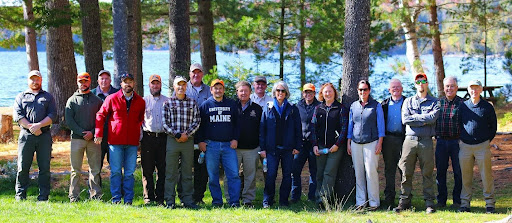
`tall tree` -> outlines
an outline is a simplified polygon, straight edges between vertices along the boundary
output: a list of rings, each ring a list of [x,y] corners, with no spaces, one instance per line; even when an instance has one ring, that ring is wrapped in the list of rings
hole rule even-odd
[[[79,0],[82,23],[82,36],[84,47],[84,56],[86,71],[91,74],[92,84],[91,88],[96,85],[97,81],[97,75],[99,71],[104,69],[103,61],[102,40],[101,26],[100,15],[100,11],[98,0]]]
[[[419,0],[411,0],[416,2],[416,4],[408,1],[410,0],[399,0],[399,6],[401,9],[401,25],[403,30],[405,34],[406,44],[406,56],[409,62],[411,69],[412,76],[418,73],[424,73],[423,68],[420,57],[420,52],[418,47],[417,26],[417,20],[422,8],[419,5]]]
[[[129,72],[129,62],[128,39],[129,34],[128,31],[128,12],[127,1],[131,0],[116,0],[112,2],[112,11],[114,30],[114,81],[113,85],[117,88],[121,87],[120,86],[120,75],[124,74]]]
[[[170,21],[169,28],[169,45],[170,59],[169,82],[169,86],[173,86],[174,76],[182,76],[187,77],[190,61],[190,16],[189,1],[175,0],[170,0],[169,9],[169,17]],[[171,87],[169,91],[173,91]]]
[[[130,62],[128,65],[128,72],[134,75],[135,81],[135,90],[139,95],[143,96],[144,94],[143,85],[142,58],[142,41],[141,18],[141,4],[140,0],[127,0],[128,15],[127,19],[128,31],[128,57]]]
[[[211,0],[198,0],[198,20],[199,30],[200,46],[201,62],[206,74],[209,74],[211,69],[217,65],[216,54],[216,47],[215,42],[213,38],[214,32],[214,28],[213,15],[211,11]]]
[[[305,40],[306,38],[305,15],[306,16],[304,0],[300,0],[299,9],[299,34],[298,38],[300,47],[299,49],[300,59],[300,75],[301,85],[299,86],[304,86],[306,83],[306,52]]]
[[[442,51],[441,44],[439,26],[438,18],[437,13],[437,7],[436,0],[429,0],[430,2],[429,8],[431,19],[430,23],[430,27],[432,38],[432,49],[434,60],[434,68],[436,76],[437,84],[437,97],[444,96],[444,87],[443,82],[445,74]]]
[[[70,6],[68,0],[48,0],[45,4],[46,9],[52,16],[48,18],[51,19],[47,32],[47,57],[48,79],[48,90],[53,96],[55,100],[57,108],[57,120],[53,120],[52,133],[56,134],[59,132],[64,116],[65,105],[68,98],[72,95],[75,90],[75,86],[77,71],[75,60],[71,26],[72,21],[70,17]]]
[[[369,75],[370,37],[370,0],[347,0],[345,3],[345,18],[344,45],[343,64],[342,101],[348,105],[357,100],[358,96],[356,89],[358,81],[362,79],[368,79]],[[347,156],[343,156],[347,158],[341,162],[340,169],[343,173],[339,173],[338,176],[336,191],[340,197],[348,197],[351,193],[355,185],[355,174],[351,163],[351,159]]]
[[[27,57],[27,59],[29,70],[39,70],[39,65],[37,51],[36,34],[35,29],[31,26],[34,19],[33,9],[33,5],[32,0],[24,0],[23,5],[23,15],[26,22],[25,29],[25,42]]]

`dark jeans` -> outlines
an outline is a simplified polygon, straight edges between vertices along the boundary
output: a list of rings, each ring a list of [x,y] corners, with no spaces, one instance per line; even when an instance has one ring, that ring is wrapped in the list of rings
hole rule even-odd
[[[459,139],[451,140],[437,139],[436,149],[435,154],[436,162],[437,174],[436,178],[438,191],[437,202],[441,204],[446,204],[447,198],[447,184],[446,186],[447,178],[446,174],[449,164],[449,159],[451,159],[452,166],[454,177],[454,186],[452,194],[453,196],[453,204],[461,204],[461,198],[460,198],[462,186],[462,177],[460,165],[459,160]]]
[[[385,179],[386,183],[384,193],[385,197],[385,201],[390,205],[394,204],[396,194],[395,183],[396,174],[397,168],[401,177],[403,172],[398,168],[398,163],[400,159],[401,155],[404,138],[403,136],[386,135],[383,141],[383,145],[382,152],[385,168],[384,169],[385,175]]]
[[[52,146],[52,139],[50,131],[47,131],[38,136],[32,134],[23,129],[20,132],[18,143],[18,169],[15,188],[16,192],[16,196],[22,199],[26,198],[30,181],[29,178],[29,172],[32,164],[34,153],[35,151],[39,172],[38,180],[39,186],[39,193],[38,200],[47,200],[50,193],[50,186],[51,188],[50,179],[51,175],[50,170],[50,161]]]
[[[203,164],[199,164],[198,162],[198,158],[201,151],[196,149],[195,151],[194,149],[194,191],[193,198],[195,202],[200,202],[204,198],[204,194],[206,191],[206,189],[208,181],[208,173],[206,165],[206,162],[203,162]],[[179,196],[180,192],[178,189],[178,194]]]
[[[301,182],[301,173],[307,160],[308,162],[310,175],[309,180],[309,184],[308,199],[314,201],[315,199],[315,193],[317,185],[316,173],[317,169],[316,164],[316,156],[313,152],[312,146],[310,142],[303,142],[303,148],[299,154],[294,155],[293,159],[292,168],[292,176],[291,199],[294,200],[300,200],[302,191]]]
[[[141,157],[142,175],[143,191],[144,201],[147,202],[153,201],[160,202],[164,202],[165,169],[166,163],[165,161],[166,155],[166,150],[167,134],[161,132],[157,137],[153,135],[148,134],[147,132],[143,132],[143,137],[141,143]],[[153,174],[155,170],[156,166],[157,173],[156,188],[154,183]]]
[[[291,188],[291,177],[292,165],[293,159],[292,150],[285,150],[276,148],[275,154],[269,153],[266,154],[268,170],[267,173],[267,177],[265,183],[263,203],[269,205],[273,205],[274,201],[275,193],[275,183],[279,166],[279,162],[281,162],[282,174],[282,181],[280,186],[279,199],[279,205],[286,206],[288,205],[288,198],[290,194]]]

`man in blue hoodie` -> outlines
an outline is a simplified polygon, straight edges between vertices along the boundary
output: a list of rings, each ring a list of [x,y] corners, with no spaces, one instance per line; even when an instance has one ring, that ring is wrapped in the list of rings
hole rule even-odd
[[[209,179],[209,188],[211,193],[213,206],[219,207],[223,205],[222,193],[219,181],[219,165],[222,165],[226,175],[230,197],[228,202],[231,207],[237,207],[241,204],[239,203],[240,191],[240,179],[238,175],[238,165],[237,155],[235,150],[238,145],[239,130],[238,121],[238,110],[236,102],[234,100],[224,97],[225,86],[223,80],[214,79],[209,87],[213,97],[208,98],[200,107],[201,122],[199,132],[199,149],[207,154],[205,157]]]

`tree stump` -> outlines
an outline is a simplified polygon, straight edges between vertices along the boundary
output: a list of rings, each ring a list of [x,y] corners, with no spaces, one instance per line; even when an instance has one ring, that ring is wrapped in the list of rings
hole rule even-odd
[[[12,122],[13,124],[13,119],[12,115],[10,115],[2,114],[1,117],[0,136],[0,143],[5,143],[14,141],[13,140],[13,129]]]

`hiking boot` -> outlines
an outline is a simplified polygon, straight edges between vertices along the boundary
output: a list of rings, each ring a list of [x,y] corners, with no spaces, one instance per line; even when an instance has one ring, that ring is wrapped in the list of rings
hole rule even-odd
[[[439,202],[434,206],[437,208],[442,208],[446,207],[446,203],[441,203],[443,202],[439,203]]]
[[[399,203],[399,205],[397,207],[393,208],[393,210],[395,213],[399,213],[406,210],[410,210],[411,209],[411,205],[405,205],[401,203]]]
[[[468,207],[460,207],[458,210],[458,212],[471,212],[470,208]]]

